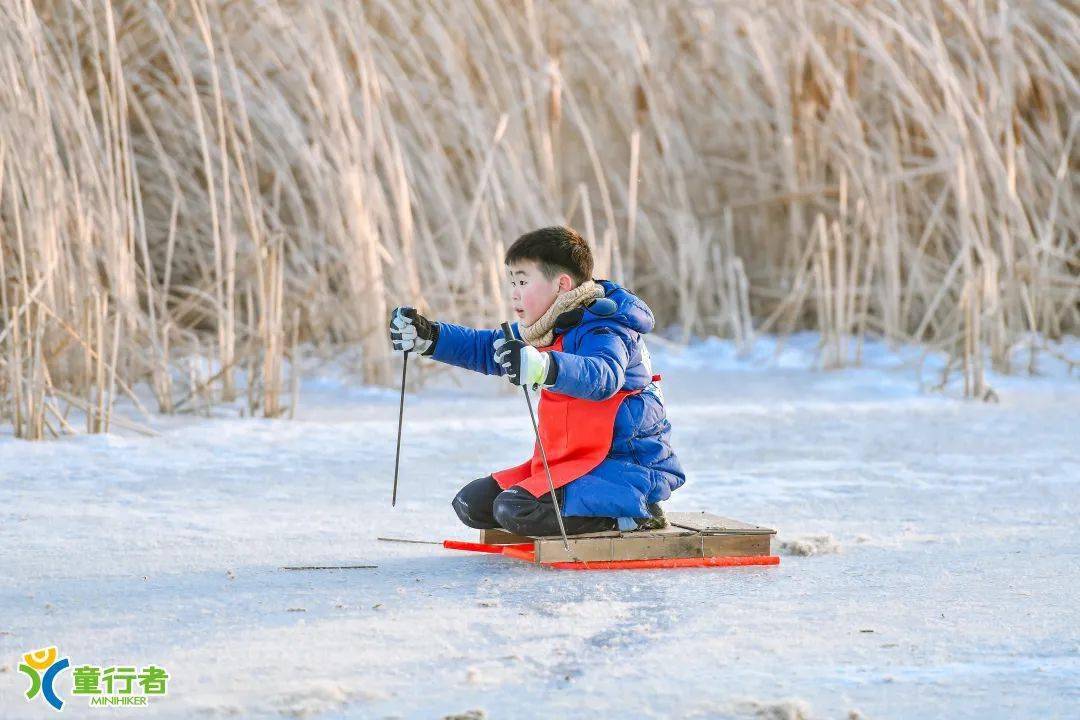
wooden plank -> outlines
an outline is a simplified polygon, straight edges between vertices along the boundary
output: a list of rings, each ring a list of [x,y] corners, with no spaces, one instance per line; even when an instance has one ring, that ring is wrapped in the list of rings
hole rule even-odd
[[[662,529],[625,532],[607,531],[568,536],[569,552],[564,548],[561,536],[524,537],[499,529],[481,531],[481,543],[488,545],[520,545],[532,542],[535,563],[566,562],[597,562],[700,557],[754,557],[770,555],[773,530],[705,512],[689,513],[667,513],[669,525]]]
[[[623,534],[619,537],[569,538],[570,552],[565,551],[561,538],[536,538],[534,548],[535,562],[548,563],[554,562],[611,561],[719,556],[736,557],[763,556],[770,555],[771,535],[762,533],[719,533],[705,534],[678,528],[665,528],[664,530]]]
[[[480,543],[490,545],[530,543],[533,539],[530,537],[522,536],[512,533],[500,528],[496,529],[484,529],[480,531]]]
[[[632,531],[622,534],[621,537],[631,537],[668,536],[679,536],[699,534],[697,531],[672,525],[663,528],[654,530],[644,530]]]
[[[674,526],[688,529],[707,534],[776,534],[775,530],[704,512],[669,512],[667,516],[669,523]]]
[[[646,559],[702,557],[702,535],[695,533],[654,533],[649,535],[628,535],[613,541],[612,560],[641,560]]]
[[[771,554],[771,536],[767,534],[701,534],[702,554],[707,557],[712,556],[740,557],[745,556],[767,556]]]
[[[615,549],[625,545],[629,548],[644,548],[670,545],[675,542],[674,538],[696,537],[698,533],[685,528],[670,526],[662,529],[627,532],[609,531],[587,534],[567,536],[571,551],[567,553],[560,536],[535,537],[537,562],[566,561],[589,561],[619,559],[627,559],[621,556],[616,557]],[[630,559],[636,559],[641,556],[634,556]]]
[[[548,567],[560,569],[587,570],[661,568],[708,567],[727,567],[769,565],[779,565],[780,557],[774,556],[723,557],[713,556],[696,558],[672,558],[629,560],[604,562],[595,561],[586,563],[572,562],[563,562],[549,563]]]
[[[536,562],[612,560],[612,543],[622,540],[616,536],[598,537],[590,537],[572,536],[568,538],[569,552],[564,548],[561,537],[539,538],[535,539],[534,552]]]

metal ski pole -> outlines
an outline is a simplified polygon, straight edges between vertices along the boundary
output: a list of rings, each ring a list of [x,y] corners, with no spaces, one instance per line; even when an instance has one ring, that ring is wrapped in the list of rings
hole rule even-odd
[[[403,353],[403,359],[400,400],[399,407],[399,416],[397,436],[397,447],[396,451],[392,497],[392,507],[396,505],[396,500],[401,442],[403,411],[409,350],[407,348]]]
[[[542,460],[546,474],[549,488],[565,550],[570,553],[567,535],[561,513],[544,447],[539,433],[537,421],[533,408],[527,385],[523,384],[522,388],[524,392],[537,443],[540,450]],[[508,322],[502,322],[501,327],[505,338],[508,342],[514,339],[511,326]]]

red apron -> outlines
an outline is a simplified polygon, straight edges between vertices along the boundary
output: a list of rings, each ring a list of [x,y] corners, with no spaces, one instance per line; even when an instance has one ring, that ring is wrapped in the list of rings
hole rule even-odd
[[[600,401],[587,400],[542,389],[538,406],[539,419],[538,426],[550,469],[553,487],[559,488],[586,474],[600,464],[610,452],[615,418],[624,396],[641,393],[642,389],[632,390],[620,390],[610,398]],[[533,456],[523,464],[491,473],[497,483],[504,490],[512,486],[520,486],[537,498],[550,491],[538,443],[534,443]],[[537,349],[542,352],[562,351],[563,339],[561,334],[552,345]],[[652,380],[659,381],[660,375],[653,375]]]

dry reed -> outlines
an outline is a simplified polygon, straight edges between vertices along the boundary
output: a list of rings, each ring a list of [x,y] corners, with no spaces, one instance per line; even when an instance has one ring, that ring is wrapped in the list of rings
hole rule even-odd
[[[684,337],[716,332],[748,343],[755,333],[818,328],[826,367],[855,362],[866,334],[947,350],[960,368],[968,395],[987,397],[983,356],[1005,371],[1015,346],[1076,331],[1080,323],[1080,202],[1077,197],[1080,24],[1073,3],[946,0],[541,3],[468,0],[453,3],[385,2],[11,0],[0,5],[0,411],[20,438],[73,433],[69,410],[84,412],[89,433],[141,424],[111,417],[115,398],[127,396],[145,413],[134,387],[146,382],[162,412],[191,411],[237,397],[237,372],[247,374],[247,410],[273,417],[289,411],[280,397],[297,383],[284,372],[299,343],[360,343],[366,382],[393,382],[384,327],[389,307],[408,302],[445,319],[490,326],[508,315],[500,261],[507,242],[530,228],[565,221],[583,230],[595,245],[598,275],[620,280],[648,299],[663,325],[679,324]]]

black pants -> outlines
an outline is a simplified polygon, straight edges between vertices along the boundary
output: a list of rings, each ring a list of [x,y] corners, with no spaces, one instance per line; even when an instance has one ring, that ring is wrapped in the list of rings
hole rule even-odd
[[[452,506],[463,523],[471,528],[484,529],[502,528],[516,534],[528,536],[548,536],[561,534],[550,492],[536,498],[519,486],[503,491],[491,475],[471,481],[463,487],[453,499]],[[609,517],[599,517],[563,516],[567,535],[605,531],[614,529],[618,521]],[[555,488],[560,507],[564,507],[565,488]]]

